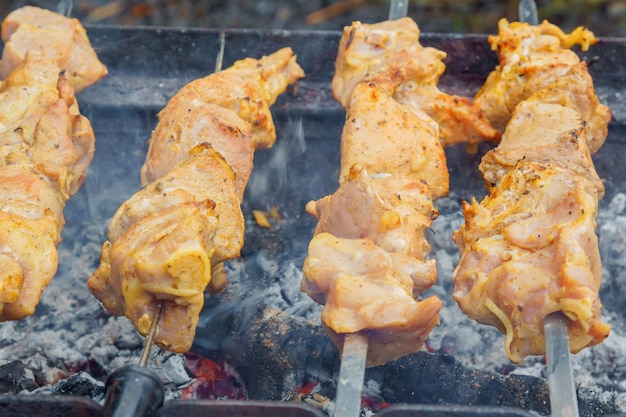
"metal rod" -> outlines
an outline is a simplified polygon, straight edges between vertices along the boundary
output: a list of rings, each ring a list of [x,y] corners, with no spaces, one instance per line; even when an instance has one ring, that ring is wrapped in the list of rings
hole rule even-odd
[[[151,326],[147,335],[145,342],[145,344],[140,357],[139,364],[140,366],[145,367],[157,332],[158,324],[161,316],[162,310],[162,302],[160,299],[157,303],[157,309],[156,314],[151,323]]]
[[[538,25],[538,17],[537,8],[536,4],[534,0],[520,0],[518,4],[518,14],[520,22],[524,22],[533,25]]]
[[[550,389],[550,397],[552,417],[574,417],[579,415],[578,406],[572,370],[570,360],[570,355],[569,340],[567,330],[567,319],[561,312],[548,315],[544,320],[544,335],[546,347],[547,373],[548,382]]]
[[[225,33],[222,29],[222,31],[220,31],[220,48],[217,56],[216,63],[215,72],[218,72],[222,70],[224,52],[225,48]]]
[[[408,11],[408,6],[409,0],[390,0],[389,20],[396,20],[402,18],[406,16]]]
[[[71,15],[73,9],[74,1],[72,0],[61,0],[57,3],[56,10],[57,13],[69,18]]]
[[[368,346],[368,332],[359,332],[345,335],[342,353],[335,405],[333,417],[359,417],[361,409],[361,393],[364,379]]]

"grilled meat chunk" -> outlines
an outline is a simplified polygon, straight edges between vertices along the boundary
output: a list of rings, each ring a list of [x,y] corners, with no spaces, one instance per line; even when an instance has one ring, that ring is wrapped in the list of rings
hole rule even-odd
[[[492,191],[500,182],[502,177],[522,159],[537,162],[560,166],[586,178],[594,184],[601,198],[604,194],[604,186],[596,171],[587,145],[585,123],[577,111],[569,107],[565,107],[559,104],[543,103],[540,96],[521,102],[516,108],[499,145],[485,154],[481,161],[480,168],[488,188]],[[538,130],[537,126],[543,127]]]
[[[171,100],[168,104],[167,109],[180,106],[187,108],[191,103],[187,100],[196,98],[205,103],[212,103],[232,111],[249,124],[252,131],[254,149],[270,148],[276,140],[275,128],[270,110],[270,106],[274,104],[278,96],[283,93],[290,84],[304,76],[304,72],[296,62],[296,58],[290,48],[283,48],[270,55],[258,59],[246,58],[236,62],[231,67],[208,76],[191,82],[181,89]]]
[[[306,210],[319,220],[314,234],[327,233],[349,239],[368,239],[386,251],[413,257],[423,261],[430,250],[430,245],[423,237],[424,233],[438,214],[432,203],[428,186],[422,181],[388,175],[372,177],[361,166],[353,166],[348,176],[333,195],[307,203]],[[422,288],[417,281],[415,285]]]
[[[1,165],[0,170],[0,249],[0,315],[0,321],[18,320],[34,313],[42,292],[55,275],[58,267],[58,256],[56,247],[60,242],[60,235],[64,221],[62,212],[66,200],[58,191],[55,185],[34,166],[18,165]]]
[[[271,147],[275,139],[275,132],[269,107],[286,88],[304,75],[289,47],[257,60],[247,58],[222,71],[192,82],[181,89],[158,115],[159,122],[150,139],[146,161],[141,170],[143,187],[120,207],[109,224],[108,241],[103,244],[100,266],[88,281],[89,289],[112,315],[126,315],[141,334],[148,333],[160,300],[162,311],[155,343],[169,351],[184,352],[190,349],[204,302],[205,291],[214,292],[221,291],[228,282],[222,263],[239,255],[244,242],[244,222],[241,201],[252,167],[255,148]]]
[[[5,43],[0,64],[0,77],[5,78],[22,62],[29,51],[38,51],[65,71],[68,80],[77,92],[95,83],[107,74],[107,69],[99,60],[89,41],[85,29],[77,19],[67,18],[51,11],[31,6],[25,6],[10,13],[3,22],[1,30],[2,41]]]
[[[436,272],[434,261],[421,261],[413,257],[385,251],[369,239],[340,238],[329,233],[319,233],[312,239],[303,269],[306,277],[304,288],[309,294],[319,294],[318,301],[324,303],[322,321],[327,332],[337,346],[342,346],[344,334],[368,330],[369,336],[367,366],[377,366],[418,350],[422,346],[431,330],[439,324],[438,313],[443,305],[435,295],[422,301],[416,300],[415,290],[418,286],[422,289],[436,283]]]
[[[489,196],[481,202],[464,203],[463,209],[466,222],[453,236],[461,252],[461,259],[454,272],[454,298],[465,313],[480,323],[493,325],[505,334],[505,352],[512,362],[521,364],[526,356],[544,354],[543,319],[552,312],[562,311],[569,319],[568,330],[572,352],[601,342],[608,336],[610,327],[601,320],[601,304],[598,297],[601,275],[601,266],[595,231],[598,195],[597,187],[585,177],[551,163],[545,164],[522,160],[507,172]]]
[[[419,41],[420,31],[415,22],[409,18],[370,24],[355,22],[344,30],[340,41],[332,87],[335,98],[347,108],[353,89],[362,81],[373,81],[382,86],[381,77],[395,85],[390,93],[400,104],[410,104],[422,110],[438,123],[440,134],[439,139],[444,146],[465,142],[472,144],[485,140],[498,140],[500,135],[482,114],[478,106],[467,98],[446,94],[438,89],[437,84],[445,69],[443,60],[446,56],[445,52],[429,47],[423,47]]]
[[[340,182],[344,180],[356,163],[367,170],[370,175],[389,174],[393,176],[427,182],[434,199],[447,195],[449,188],[449,177],[444,150],[438,140],[438,127],[426,114],[409,105],[402,105],[386,94],[372,82],[362,82],[356,86],[350,99],[341,141],[341,163]]]
[[[175,164],[188,157],[188,150],[205,140],[227,160],[235,175],[234,181],[239,199],[243,198],[244,191],[253,167],[253,160],[254,152],[250,127],[232,111],[197,99],[197,90],[187,89],[184,96],[180,93],[175,96],[176,105],[169,104],[159,115],[159,122],[150,139],[148,152],[145,163],[142,169],[142,184],[145,185],[161,178],[169,172]]]
[[[63,210],[68,199],[82,184],[95,150],[95,137],[88,119],[80,114],[74,95],[74,90],[57,65],[36,51],[30,51],[0,85],[0,248],[0,320],[18,320],[34,313],[42,292],[55,275],[58,267],[57,247],[65,220]]]
[[[499,58],[499,64],[489,75],[485,83],[475,96],[475,101],[494,127],[503,132],[517,104],[539,92],[552,98],[545,98],[544,102],[558,102],[576,109],[587,123],[590,150],[593,154],[601,147],[607,135],[606,126],[611,120],[610,108],[599,103],[596,96],[592,80],[588,73],[586,64],[581,64],[578,55],[569,48],[578,43],[584,51],[597,42],[592,32],[581,27],[566,35],[557,27],[546,21],[536,26],[518,22],[509,23],[505,18],[498,23],[498,36],[489,36],[489,41]]]

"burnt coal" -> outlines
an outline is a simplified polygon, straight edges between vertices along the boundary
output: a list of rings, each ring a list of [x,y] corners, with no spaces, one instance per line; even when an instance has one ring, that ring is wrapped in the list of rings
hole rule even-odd
[[[70,376],[66,379],[62,380],[55,384],[42,387],[33,392],[33,394],[60,395],[76,396],[89,398],[98,402],[103,399],[104,391],[104,384],[101,382],[96,380],[90,375],[84,372],[81,372]]]
[[[260,308],[249,318],[250,311],[226,318],[224,322],[213,320],[210,326],[205,327],[199,339],[209,341],[217,350],[205,349],[199,343],[194,350],[205,356],[225,357],[243,378],[250,400],[285,400],[285,393],[291,392],[290,398],[298,397],[326,411],[330,411],[336,390],[335,382],[339,368],[339,354],[319,326],[272,308]],[[437,404],[454,404],[470,406],[503,406],[532,411],[544,415],[550,414],[549,389],[545,379],[526,375],[504,375],[483,370],[469,369],[450,355],[421,351],[385,365],[366,370],[364,395],[382,403]],[[606,398],[595,393],[578,390],[580,416],[599,416],[612,414],[620,411],[613,397]],[[316,380],[319,384],[313,396],[292,395]],[[230,336],[225,336],[217,328],[228,328]]]
[[[0,366],[0,393],[5,394],[15,394],[25,390],[30,391],[36,389],[38,386],[35,381],[34,373],[29,369],[20,361],[13,361]]]

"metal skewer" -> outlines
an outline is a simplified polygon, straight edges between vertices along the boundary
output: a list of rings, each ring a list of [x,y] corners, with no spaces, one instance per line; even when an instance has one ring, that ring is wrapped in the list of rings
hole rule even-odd
[[[518,6],[518,14],[520,21],[527,23],[531,25],[538,25],[538,17],[537,8],[536,4],[534,0],[520,0]]]
[[[552,417],[575,417],[579,416],[578,406],[571,363],[569,341],[567,330],[567,319],[560,311],[547,316],[544,320],[544,337],[546,348],[547,374],[549,387]],[[532,25],[538,25],[537,7],[534,0],[520,0],[518,6],[519,20]]]
[[[368,332],[358,332],[345,335],[342,353],[335,405],[333,417],[359,417],[361,409],[361,392],[364,379],[368,346]]]
[[[72,0],[62,0],[57,3],[56,12],[64,16],[70,18],[73,10],[74,1]]]
[[[550,392],[551,412],[553,417],[571,417],[579,415],[578,406],[572,371],[570,361],[570,355],[569,340],[567,332],[567,319],[561,312],[548,315],[544,320],[544,336],[546,347],[547,375]]]
[[[406,16],[408,11],[408,6],[409,0],[391,0],[390,5],[389,16],[389,20],[396,20],[402,18]]]
[[[162,309],[161,301],[158,301],[156,314],[152,321],[138,365],[127,365],[112,372],[108,377],[105,384],[105,402],[103,408],[103,417],[142,417],[151,415],[164,404],[165,388],[160,379],[151,371],[146,366],[150,351],[157,331]]]
[[[151,321],[151,326],[147,335],[142,353],[139,360],[139,366],[145,367],[147,363],[148,358],[157,332],[158,323],[160,319],[162,311],[162,302],[159,300],[157,303],[157,310],[155,318]]]
[[[361,393],[364,380],[369,339],[369,334],[366,332],[359,332],[355,333],[345,334],[341,360],[335,405],[333,417],[359,417],[361,409]],[[389,20],[396,20],[406,16],[408,9],[408,0],[391,0],[389,14]]]

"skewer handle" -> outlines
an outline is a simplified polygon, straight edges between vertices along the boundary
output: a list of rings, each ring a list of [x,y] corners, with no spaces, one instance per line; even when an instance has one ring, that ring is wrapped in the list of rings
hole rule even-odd
[[[567,318],[561,313],[554,313],[544,318],[544,335],[546,346],[547,374],[550,391],[550,397],[552,417],[575,417],[579,415],[578,406],[572,370],[570,360],[570,355],[569,340],[567,330]]]
[[[359,417],[361,409],[361,392],[364,379],[368,346],[368,334],[364,332],[346,334],[342,351],[341,364],[339,375],[335,405],[333,417]]]
[[[103,417],[138,417],[149,416],[163,405],[165,393],[164,386],[158,377],[151,371],[144,367],[136,365],[127,365],[116,370],[109,375],[105,384],[106,399],[103,408]]]
[[[162,311],[162,303],[158,300],[155,316],[152,321],[138,365],[128,365],[117,369],[109,375],[105,383],[105,402],[103,408],[103,417],[139,417],[150,416],[163,405],[165,394],[165,387],[158,377],[146,367],[147,361],[157,330]]]

